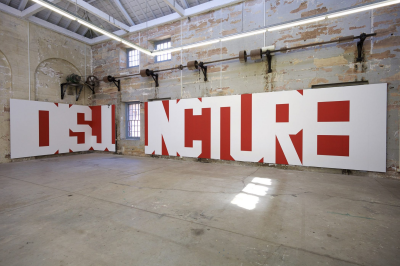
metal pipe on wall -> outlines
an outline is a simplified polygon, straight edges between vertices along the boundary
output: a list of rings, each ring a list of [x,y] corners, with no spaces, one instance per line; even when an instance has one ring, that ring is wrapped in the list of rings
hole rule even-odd
[[[272,50],[269,51],[269,53],[286,52],[298,49],[309,48],[307,47],[317,46],[321,45],[334,43],[339,42],[339,43],[352,41],[356,39],[360,39],[361,35],[359,36],[352,36],[342,37],[329,41],[313,43],[297,46],[288,48],[284,48]],[[240,59],[240,56],[236,57],[233,57],[222,59],[204,62],[203,63],[204,65],[222,62],[233,60]],[[164,69],[155,70],[152,72],[158,72],[176,70],[178,69],[183,70],[183,68],[187,68],[189,66],[185,66],[181,65],[180,66]],[[132,77],[136,76],[140,76],[140,73],[136,74],[120,76],[113,77],[117,79]],[[260,51],[257,57],[259,59],[262,54],[267,54],[268,50],[264,52]],[[375,33],[370,33],[372,34],[367,34],[364,36],[369,37],[374,36],[377,34]],[[251,57],[251,55],[246,53],[245,55],[247,59],[247,57]]]

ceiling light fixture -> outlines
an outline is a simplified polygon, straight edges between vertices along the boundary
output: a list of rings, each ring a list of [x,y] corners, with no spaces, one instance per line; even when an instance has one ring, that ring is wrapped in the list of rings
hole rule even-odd
[[[80,19],[76,20],[81,24],[98,32],[105,35],[118,41],[122,41],[123,40],[119,37],[98,27],[84,20]]]
[[[221,41],[227,41],[240,38],[250,36],[259,34],[264,33],[267,31],[264,29],[261,30],[258,30],[244,33],[226,37],[225,38],[221,38]]]
[[[191,45],[183,46],[182,49],[188,49],[197,47],[206,45],[213,44],[221,41],[219,40],[221,39],[216,39],[218,40],[213,40],[205,42],[196,43]]]
[[[72,20],[77,20],[77,18],[65,11],[64,11],[61,9],[44,1],[40,0],[31,0],[43,6],[68,18]]]
[[[182,48],[180,47],[176,48],[172,48],[158,51],[153,51],[152,54],[154,56],[160,55],[166,53],[170,53],[182,50]]]
[[[301,25],[306,24],[323,20],[327,17],[323,16],[322,17],[318,17],[310,19],[301,20],[291,23],[289,23],[273,27],[271,27],[266,30],[271,31],[279,30],[292,27]]]
[[[337,17],[351,14],[365,11],[373,9],[391,5],[395,4],[400,3],[400,0],[390,0],[388,1],[383,1],[379,3],[370,4],[365,6],[359,7],[354,8],[350,9],[335,13],[334,14],[326,16],[329,18],[333,18]]]

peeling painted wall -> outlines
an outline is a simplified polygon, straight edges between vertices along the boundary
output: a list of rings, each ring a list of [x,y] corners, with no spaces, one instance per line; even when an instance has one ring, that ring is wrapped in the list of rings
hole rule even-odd
[[[66,75],[73,73],[84,75],[89,75],[91,71],[91,47],[82,43],[36,25],[1,12],[0,13],[0,163],[10,162],[10,106],[9,102],[10,98],[17,99],[29,99],[29,83],[31,87],[30,94],[30,100],[57,102],[87,105],[91,102],[86,97],[91,93],[89,89],[84,89],[78,102],[75,101],[75,89],[61,101],[60,93],[60,83],[65,82]],[[29,31],[29,43],[28,40],[28,29]],[[29,49],[29,60],[28,59],[28,47]]]
[[[279,31],[267,32],[265,36],[257,35],[172,53],[172,61],[155,63],[153,58],[141,54],[140,67],[126,69],[125,47],[112,40],[92,46],[94,75],[101,77],[108,75],[121,75],[138,73],[140,69],[147,68],[154,70],[176,66],[193,60],[204,61],[214,60],[237,56],[240,50],[250,50],[274,44],[277,48],[296,46],[316,42],[326,41],[345,36],[376,32],[378,36],[365,40],[364,45],[364,62],[356,63],[357,51],[355,42],[324,45],[274,55],[272,61],[273,73],[268,74],[266,60],[252,61],[242,64],[236,60],[208,66],[208,82],[204,82],[198,71],[182,70],[161,72],[159,77],[160,87],[156,88],[151,78],[135,77],[121,80],[122,90],[120,95],[113,84],[102,83],[96,94],[91,99],[94,104],[118,104],[118,124],[120,129],[118,150],[125,154],[143,155],[143,141],[125,140],[125,102],[136,101],[145,101],[156,98],[182,98],[203,97],[272,91],[306,89],[315,84],[332,83],[367,80],[370,84],[388,82],[387,170],[392,172],[398,166],[399,156],[398,130],[400,95],[400,27],[400,5],[368,11]],[[332,11],[374,1],[348,0],[317,0],[309,1],[287,0],[249,0],[244,3],[234,5],[193,17],[189,20],[185,19],[139,32],[128,34],[125,38],[153,50],[153,41],[171,37],[173,47],[249,30]]]

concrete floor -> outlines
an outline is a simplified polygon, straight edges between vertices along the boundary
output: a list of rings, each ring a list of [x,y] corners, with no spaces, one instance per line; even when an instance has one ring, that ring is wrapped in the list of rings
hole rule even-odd
[[[391,265],[400,265],[400,181],[367,177],[351,176],[282,170],[265,167],[243,166],[100,154],[84,154],[5,164],[0,164],[0,265],[41,265],[186,265]]]

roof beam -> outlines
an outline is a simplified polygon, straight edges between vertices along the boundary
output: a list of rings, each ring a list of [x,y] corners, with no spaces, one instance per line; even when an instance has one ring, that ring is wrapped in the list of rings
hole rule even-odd
[[[146,1],[147,7],[149,7],[150,10],[155,20],[156,17],[157,18],[154,13],[152,9],[148,3],[148,1]]]
[[[47,8],[39,4],[35,4],[22,11],[22,18],[27,18],[34,15],[35,14]],[[52,4],[56,4],[60,2],[62,0],[49,0],[47,1],[54,3]]]
[[[219,0],[217,1],[211,1],[201,4],[195,6],[187,9],[185,11],[185,17],[192,16],[214,10],[220,9],[220,8],[232,5],[246,1],[244,0]]]
[[[135,24],[132,19],[127,12],[125,8],[124,8],[119,0],[113,0],[117,7],[121,12],[125,18],[130,24],[130,26],[136,25]]]
[[[165,16],[165,15],[160,6],[157,0],[155,1],[161,14],[163,15],[161,16]]]
[[[175,0],[163,0],[166,4],[176,12],[182,17],[185,16],[185,10],[178,4],[177,3]]]
[[[32,16],[28,18],[29,21],[33,23],[44,27],[49,29],[67,36],[72,38],[73,39],[86,43],[90,43],[90,39],[87,38],[79,34],[72,32],[69,30],[62,27],[58,26],[54,24],[43,20],[34,16]]]
[[[139,22],[139,23],[143,23],[142,22],[139,17],[136,13],[135,11],[130,4],[129,0],[127,3],[127,4],[132,13],[134,14],[136,18]]]
[[[111,24],[118,28],[122,29],[126,31],[129,31],[129,26],[121,22],[102,11],[82,0],[66,0],[68,1],[79,6],[81,9],[85,10],[90,13],[102,20],[106,21]]]
[[[191,8],[185,9],[185,17],[200,14],[212,10],[216,10],[223,7],[246,1],[244,0],[219,0],[217,1],[211,1]],[[129,32],[135,32],[143,30],[164,24],[176,21],[183,18],[177,13],[171,13],[173,14],[166,15],[156,19],[150,20],[146,22],[134,25],[130,28]],[[91,39],[93,45],[94,44],[110,39],[106,36],[100,36],[95,38]],[[114,34],[119,35],[124,34],[119,31],[115,31]]]
[[[22,0],[19,5],[18,8],[20,11],[24,10],[27,4],[28,0]]]
[[[144,10],[142,8],[140,4],[140,3],[137,2],[137,0],[135,1],[138,6],[140,9],[140,10],[146,19],[147,20],[149,20],[146,13],[142,11]]]
[[[19,17],[20,17],[22,12],[20,11],[19,10],[7,5],[0,2],[0,11],[2,11],[9,14]]]
[[[183,6],[183,8],[187,9],[189,7],[186,1],[187,0],[181,0],[181,2]]]

